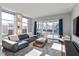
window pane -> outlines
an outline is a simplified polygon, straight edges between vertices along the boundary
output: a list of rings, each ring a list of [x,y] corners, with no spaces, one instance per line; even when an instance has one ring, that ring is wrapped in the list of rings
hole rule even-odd
[[[48,22],[47,25],[48,26],[47,29],[52,30],[52,27],[53,23],[52,22]]]
[[[14,22],[10,21],[2,20],[2,35],[10,35],[14,34]]]
[[[26,18],[21,19],[24,21],[21,22],[25,23],[28,23],[28,19]]]
[[[59,34],[59,22],[54,22],[54,32],[55,34]]]
[[[2,19],[10,20],[14,21],[14,15],[4,12],[2,12]]]
[[[25,33],[27,32],[27,28],[28,24],[24,23],[23,24],[23,28],[22,32]]]

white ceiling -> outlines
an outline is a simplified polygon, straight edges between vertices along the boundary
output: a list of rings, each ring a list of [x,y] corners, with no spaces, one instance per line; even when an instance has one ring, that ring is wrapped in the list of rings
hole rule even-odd
[[[14,11],[19,12],[27,16],[32,17],[37,17],[50,15],[54,15],[62,13],[67,13],[71,11],[74,5],[73,3],[2,3],[4,4],[0,3],[0,6],[10,9]]]

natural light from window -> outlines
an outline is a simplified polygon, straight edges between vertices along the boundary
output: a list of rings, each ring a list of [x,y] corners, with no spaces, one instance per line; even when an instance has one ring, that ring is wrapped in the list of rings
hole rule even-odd
[[[14,15],[4,12],[2,12],[2,19],[10,20],[14,21]]]
[[[23,28],[22,32],[25,33],[28,31],[28,19],[27,18],[23,18],[22,20],[22,24]]]
[[[5,12],[2,12],[2,35],[10,35],[14,34],[14,22],[15,18],[14,20],[14,16],[15,15],[11,14]]]

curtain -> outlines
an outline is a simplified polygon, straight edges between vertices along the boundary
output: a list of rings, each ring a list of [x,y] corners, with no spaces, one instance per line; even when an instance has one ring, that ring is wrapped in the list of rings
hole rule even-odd
[[[37,21],[35,21],[34,24],[34,35],[38,34],[37,33]]]
[[[63,19],[59,19],[59,33],[61,39],[63,35]]]
[[[76,35],[79,36],[79,17],[77,17],[76,20],[77,20],[76,23]]]

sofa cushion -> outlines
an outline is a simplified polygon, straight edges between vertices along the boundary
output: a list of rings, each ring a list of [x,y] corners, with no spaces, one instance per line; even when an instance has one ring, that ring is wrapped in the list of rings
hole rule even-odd
[[[29,43],[27,41],[23,40],[19,42],[18,43],[18,48],[21,49],[27,46],[28,46]]]
[[[18,37],[21,41],[22,40],[29,38],[29,35],[27,34],[22,34],[18,35]]]
[[[37,38],[37,36],[33,36],[31,37],[30,37],[26,39],[24,39],[30,43],[36,40]]]
[[[18,41],[19,39],[17,35],[11,35],[7,37],[10,39],[8,40],[14,41]]]
[[[3,37],[3,39],[9,40],[9,38],[10,37],[7,36]]]

